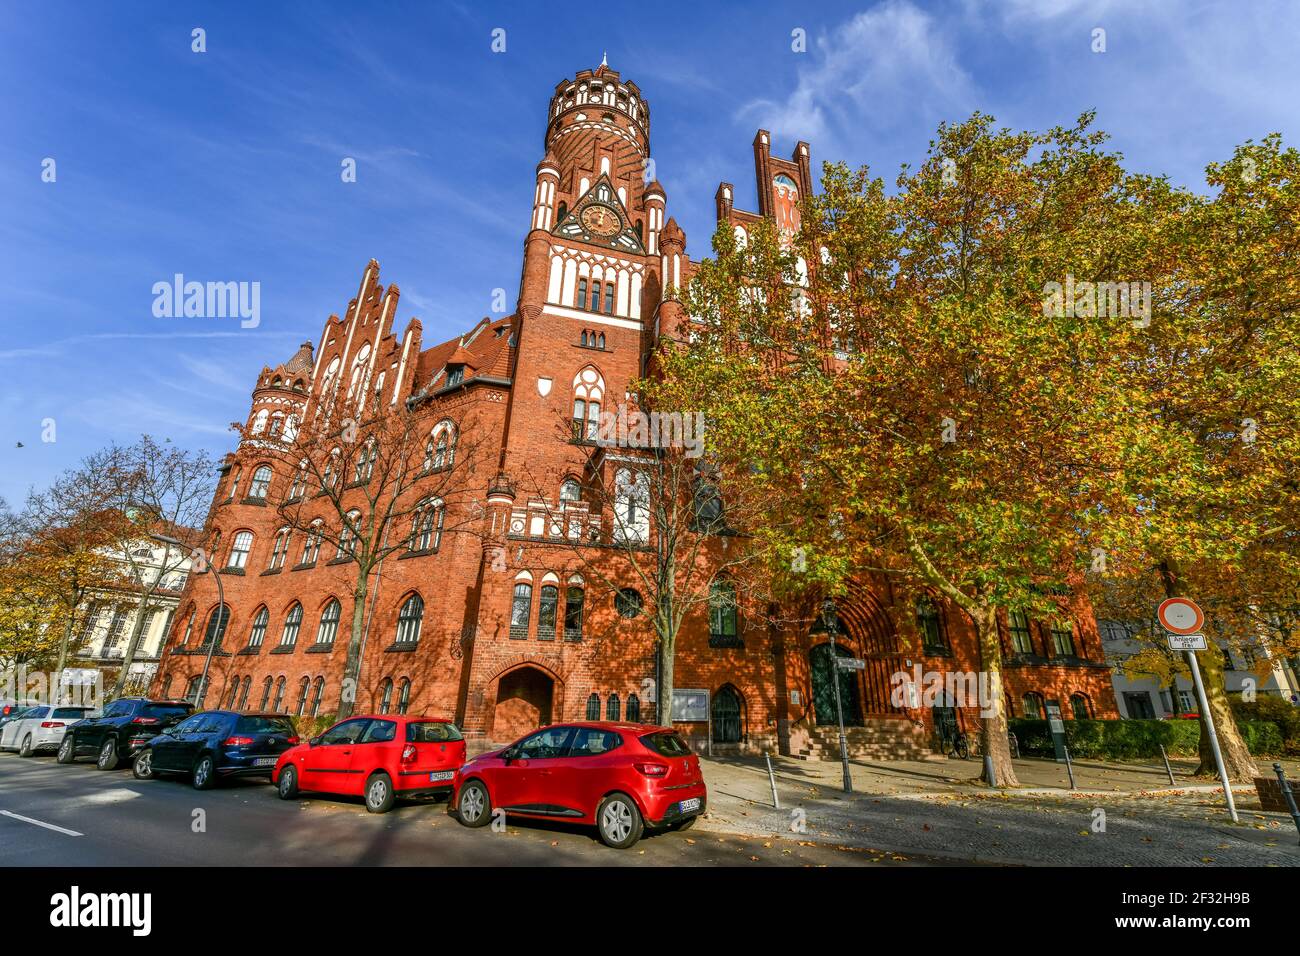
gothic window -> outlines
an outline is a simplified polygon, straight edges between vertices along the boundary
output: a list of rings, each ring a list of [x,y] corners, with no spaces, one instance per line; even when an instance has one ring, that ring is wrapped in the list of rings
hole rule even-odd
[[[626,704],[625,718],[628,723],[640,723],[640,701],[637,694],[633,693],[628,696]]]
[[[605,349],[605,335],[603,332],[598,334],[597,339],[597,347],[601,349]]]
[[[398,714],[406,714],[409,707],[411,692],[411,682],[409,678],[403,678],[400,683],[399,688],[399,695],[397,711]]]
[[[298,700],[296,708],[296,715],[301,717],[305,715],[307,703],[311,682],[309,677],[305,676],[300,679]]]
[[[587,721],[598,721],[600,718],[600,699],[598,694],[594,692],[588,696],[585,716]]]
[[[612,693],[607,697],[606,714],[607,721],[620,721],[620,699],[618,694]]]
[[[1025,693],[1022,699],[1024,717],[1028,719],[1039,720],[1043,719],[1042,696],[1035,692]]]
[[[269,415],[269,411],[265,408],[258,411],[254,417],[251,431],[253,435],[258,435],[265,431],[267,424]]]
[[[614,296],[615,289],[613,281],[605,282],[604,305],[604,312],[607,314],[613,314]]]
[[[249,636],[248,647],[253,648],[261,647],[264,640],[269,620],[269,613],[266,607],[262,606],[255,614]]]
[[[574,402],[573,425],[575,441],[594,441],[598,434],[601,404],[603,398],[604,384],[603,379],[594,367],[589,365],[583,368],[574,379]]]
[[[349,402],[355,398],[359,401],[368,389],[368,371],[367,366],[370,358],[371,348],[370,343],[366,343],[361,346],[354,360],[347,396]],[[363,375],[367,380],[363,385]]]
[[[279,646],[291,648],[295,647],[303,616],[301,604],[295,603],[286,617]]]
[[[1074,719],[1079,720],[1087,720],[1092,718],[1090,702],[1087,696],[1081,693],[1076,692],[1070,696],[1070,702]]]
[[[340,358],[336,356],[329,363],[322,379],[322,383],[320,395],[328,401],[331,396],[340,367]]]
[[[324,688],[324,678],[319,676],[314,680],[312,700],[310,710],[310,716],[314,717],[318,715]]]
[[[426,460],[425,469],[431,471],[439,471],[453,467],[454,463],[457,437],[456,427],[451,420],[442,420],[432,429],[430,441],[426,448]]]
[[[304,458],[299,464],[287,499],[291,501],[302,497],[305,493],[307,484],[308,461]]]
[[[719,647],[739,646],[737,604],[735,586],[731,581],[724,579],[717,579],[710,586],[709,602],[710,620],[710,646]]]
[[[412,522],[412,534],[409,549],[414,552],[435,551],[439,549],[445,514],[445,509],[440,499],[430,499],[419,503],[414,512]]]
[[[286,679],[283,675],[276,680],[275,687],[274,699],[270,708],[276,712],[280,711],[286,685]]]
[[[402,606],[399,613],[396,640],[398,644],[415,644],[419,640],[424,609],[424,603],[419,594],[412,594]]]
[[[282,567],[287,555],[291,533],[291,528],[286,527],[279,530],[274,540],[268,568],[274,570]]]
[[[210,613],[204,635],[203,642],[200,646],[204,648],[214,644],[218,650],[230,617],[230,606],[222,603]]]
[[[601,282],[593,282],[592,287],[590,304],[589,305],[589,311],[598,312],[600,307]]]
[[[694,530],[708,534],[720,533],[725,527],[723,503],[719,488],[714,481],[702,478],[696,481],[693,491],[693,520]]]
[[[261,465],[254,471],[249,490],[248,497],[253,500],[264,501],[267,497],[272,476],[272,468],[267,465]]]
[[[576,502],[581,500],[581,487],[578,481],[572,478],[567,478],[562,483],[560,490],[560,502]]]
[[[579,306],[585,308],[587,299],[588,283],[588,279],[584,277],[578,280],[577,296],[576,297]]]
[[[614,512],[615,522],[613,532],[616,540],[625,543],[645,543],[649,537],[649,479],[644,472],[621,468],[615,474]]]
[[[269,704],[273,683],[273,679],[269,676],[264,679],[262,694],[258,710],[266,710]]]
[[[392,700],[393,682],[391,678],[385,678],[381,686],[381,701],[379,707],[379,713],[384,714],[388,714],[390,710]]]
[[[355,509],[346,513],[342,523],[336,556],[336,560],[351,558],[354,554],[357,540],[357,532],[361,519],[361,513]]]
[[[316,644],[322,646],[329,646],[333,644],[336,637],[341,616],[341,607],[338,599],[332,599],[322,612],[319,623]]]
[[[315,519],[307,533],[301,564],[306,565],[314,564],[318,558],[321,541],[321,527],[323,523],[322,519]]]
[[[241,475],[241,469],[237,467],[231,471],[230,485],[229,484],[227,497],[233,499],[237,493],[239,482]]]
[[[268,433],[268,437],[273,438],[278,438],[284,430],[285,417],[282,412],[277,411],[271,415]]]
[[[242,681],[239,699],[237,705],[237,709],[241,710],[245,710],[247,706],[248,697],[251,686],[251,676],[245,676]]]
[[[234,537],[226,568],[233,569],[241,569],[245,568],[248,556],[252,546],[253,538],[252,532],[246,531],[240,531]]]
[[[564,618],[564,640],[569,641],[578,641],[582,640],[583,614],[585,594],[582,577],[575,575],[570,578],[566,592]]]
[[[369,481],[372,475],[378,451],[377,443],[372,437],[363,446],[356,460],[353,481],[359,484]]]
[[[532,584],[522,581],[515,584],[513,593],[510,626],[510,636],[514,639],[526,639],[528,635],[529,620],[531,613]]]
[[[539,640],[554,640],[556,632],[559,591],[557,586],[548,584],[543,586],[540,591],[537,634]]]

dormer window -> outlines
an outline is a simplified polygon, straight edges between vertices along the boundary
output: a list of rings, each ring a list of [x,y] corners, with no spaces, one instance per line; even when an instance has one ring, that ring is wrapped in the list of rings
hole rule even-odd
[[[446,366],[447,378],[447,385],[452,386],[460,384],[464,378],[464,364],[456,364]]]

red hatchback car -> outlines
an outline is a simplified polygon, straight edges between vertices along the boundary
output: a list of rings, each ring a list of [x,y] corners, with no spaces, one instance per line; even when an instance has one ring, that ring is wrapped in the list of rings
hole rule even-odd
[[[293,799],[301,791],[364,796],[366,809],[377,814],[389,811],[397,798],[447,793],[452,789],[455,773],[465,760],[466,748],[462,734],[454,724],[444,719],[399,715],[365,715],[344,719],[307,743],[283,751],[271,776],[281,799]]]
[[[532,733],[504,749],[481,755],[466,763],[456,774],[454,803],[461,823],[474,828],[490,822],[495,807],[513,815],[564,820],[595,825],[603,842],[614,848],[628,848],[637,842],[645,829],[688,828],[707,807],[707,793],[698,759],[672,728],[620,723],[586,722],[550,726]]]

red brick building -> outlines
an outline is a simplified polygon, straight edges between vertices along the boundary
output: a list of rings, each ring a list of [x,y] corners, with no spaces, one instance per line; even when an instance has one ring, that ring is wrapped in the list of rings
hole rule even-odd
[[[550,103],[515,312],[428,347],[417,318],[395,331],[400,291],[382,284],[372,259],[342,319],[330,316],[318,341],[258,376],[245,437],[226,461],[211,515],[229,618],[222,629],[211,575],[191,575],[153,691],[166,696],[192,692],[207,655],[204,637],[218,635],[205,704],[306,714],[332,712],[339,698],[352,605],[348,561],[321,553],[284,526],[274,502],[294,492],[294,475],[275,465],[267,444],[292,437],[339,388],[418,409],[438,463],[472,438],[477,462],[474,499],[451,506],[434,500],[408,548],[385,559],[371,584],[356,705],[359,710],[404,710],[454,717],[469,734],[500,742],[547,721],[588,717],[654,720],[655,634],[634,599],[585,578],[571,538],[602,534],[610,519],[584,492],[589,453],[555,425],[622,403],[661,336],[673,336],[684,317],[673,293],[693,272],[683,232],[666,213],[666,192],[650,175],[650,110],[636,85],[604,65],[558,84]],[[679,638],[675,684],[707,700],[706,719],[681,725],[700,744],[711,737],[715,747],[820,754],[835,711],[826,628],[813,623],[791,630],[744,612],[718,635],[704,606]],[[975,671],[978,667],[972,636],[960,613],[940,602],[903,607],[885,582],[861,582],[838,608],[840,653],[866,659],[867,668],[841,678],[845,709],[859,753],[910,754],[928,745],[941,708],[897,706],[889,678],[898,671]],[[1007,697],[1017,717],[1056,704],[1066,714],[1116,715],[1094,618],[1085,602],[1070,597],[1071,628],[1021,620],[1006,622]],[[754,142],[758,212],[736,210],[731,183],[718,187],[717,216],[741,230],[761,216],[796,230],[799,198],[813,190],[809,145],[799,142],[790,161],[770,155],[770,134],[760,130]],[[962,719],[973,731],[973,708]]]

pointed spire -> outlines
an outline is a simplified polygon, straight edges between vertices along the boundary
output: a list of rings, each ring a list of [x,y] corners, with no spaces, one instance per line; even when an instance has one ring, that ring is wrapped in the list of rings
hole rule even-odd
[[[608,68],[607,57],[607,51],[602,51],[602,58],[601,67]]]

